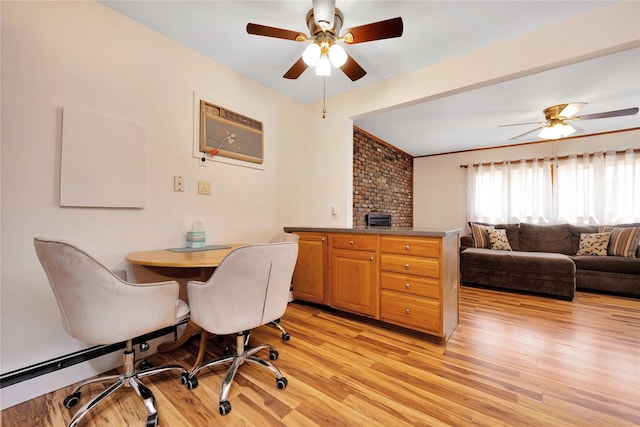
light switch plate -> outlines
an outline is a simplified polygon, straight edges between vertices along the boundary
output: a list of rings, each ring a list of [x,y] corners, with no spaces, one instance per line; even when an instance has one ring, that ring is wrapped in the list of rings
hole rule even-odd
[[[211,182],[207,181],[198,181],[198,194],[205,195],[211,195]]]

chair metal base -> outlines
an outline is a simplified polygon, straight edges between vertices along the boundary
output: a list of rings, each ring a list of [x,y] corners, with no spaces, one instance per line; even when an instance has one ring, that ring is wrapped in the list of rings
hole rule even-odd
[[[81,389],[86,385],[98,382],[105,382],[114,381],[114,383],[81,407],[74,415],[69,423],[68,427],[76,427],[80,420],[92,409],[107,397],[122,387],[131,387],[143,401],[148,413],[146,427],[152,427],[157,426],[158,422],[156,403],[154,395],[139,379],[174,369],[180,370],[183,375],[189,373],[181,365],[165,365],[158,367],[152,367],[137,371],[135,365],[135,353],[131,340],[126,342],[126,348],[123,356],[124,362],[124,373],[120,375],[101,376],[84,381],[76,386],[71,393],[64,401],[65,407],[71,408],[80,402]]]
[[[227,371],[222,383],[219,401],[219,410],[221,415],[225,415],[231,411],[231,406],[228,400],[231,385],[239,367],[246,362],[253,363],[264,367],[272,371],[276,378],[276,384],[279,389],[284,389],[287,385],[287,380],[281,373],[275,365],[264,359],[254,356],[258,352],[264,349],[269,349],[269,358],[275,361],[278,357],[278,353],[273,346],[266,344],[259,345],[255,347],[247,348],[250,332],[249,330],[236,334],[236,346],[234,354],[220,357],[206,363],[198,365],[189,373],[182,375],[182,382],[190,389],[197,388],[198,382],[196,377],[201,370],[228,363],[231,364]]]

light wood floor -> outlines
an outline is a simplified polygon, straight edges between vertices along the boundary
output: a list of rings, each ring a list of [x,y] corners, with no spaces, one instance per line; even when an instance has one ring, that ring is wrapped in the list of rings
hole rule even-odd
[[[168,373],[146,379],[158,402],[161,427],[199,426],[440,426],[637,426],[640,422],[640,300],[578,292],[573,302],[462,287],[460,325],[445,348],[416,335],[394,331],[303,304],[291,303],[282,322],[292,336],[291,342],[282,342],[276,329],[265,327],[254,332],[252,341],[277,345],[281,357],[275,362],[290,382],[285,390],[277,389],[274,378],[267,371],[253,365],[243,365],[231,390],[232,412],[223,418],[218,413],[218,393],[223,371],[204,372],[199,378],[199,387],[191,391],[181,384],[177,375]],[[61,404],[69,387],[2,411],[1,418],[3,426],[56,427],[65,425],[72,413]],[[143,405],[130,390],[124,390],[90,414],[81,424],[85,426],[144,426],[147,415]],[[154,355],[149,360],[156,364],[175,362],[191,365],[196,351],[196,339],[172,353]],[[221,343],[212,338],[207,348],[214,354],[221,354]]]

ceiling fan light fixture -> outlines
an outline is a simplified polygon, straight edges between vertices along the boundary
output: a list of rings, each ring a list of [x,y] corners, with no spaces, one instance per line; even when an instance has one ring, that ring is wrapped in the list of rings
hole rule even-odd
[[[539,137],[545,139],[557,139],[566,137],[571,135],[577,131],[573,126],[567,124],[561,123],[557,123],[550,126],[543,128],[539,134]]]
[[[337,42],[352,44],[401,37],[404,25],[401,17],[384,20],[348,28],[341,37],[344,15],[335,5],[335,0],[313,0],[312,8],[307,12],[305,20],[309,31],[308,35],[295,31],[253,23],[247,23],[246,30],[248,34],[301,42],[308,41],[317,46],[307,47],[304,52],[281,77],[288,79],[298,79],[308,67],[316,68],[316,75],[330,76],[332,65],[339,69],[352,81],[359,80],[368,73],[341,47],[335,47],[331,49]]]
[[[318,76],[330,76],[331,74],[331,63],[327,55],[321,55],[318,61],[316,66],[315,73]]]
[[[306,64],[311,67],[316,66],[320,58],[321,54],[321,49],[319,45],[315,43],[312,43],[303,51],[302,58],[305,63]]]
[[[331,62],[334,67],[339,68],[343,66],[346,62],[348,57],[346,52],[341,46],[337,44],[333,44],[329,49],[328,55]]]

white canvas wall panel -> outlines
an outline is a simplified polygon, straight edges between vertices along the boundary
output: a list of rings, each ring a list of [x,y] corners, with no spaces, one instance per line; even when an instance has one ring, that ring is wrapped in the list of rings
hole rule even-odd
[[[63,113],[62,153],[60,187],[60,205],[79,207],[143,208],[145,200],[145,125],[135,123],[65,106]]]

